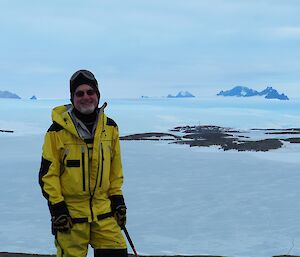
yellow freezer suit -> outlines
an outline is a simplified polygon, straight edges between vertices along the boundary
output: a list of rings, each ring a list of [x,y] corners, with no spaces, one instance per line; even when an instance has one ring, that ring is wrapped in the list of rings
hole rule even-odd
[[[88,243],[95,249],[95,256],[123,256],[127,253],[126,244],[120,228],[112,215],[111,198],[123,199],[121,188],[123,179],[118,128],[115,122],[103,113],[104,108],[100,109],[94,138],[86,140],[81,138],[70,114],[71,104],[53,108],[52,115],[53,123],[46,133],[44,141],[41,166],[39,176],[39,182],[44,196],[48,201],[50,212],[53,208],[62,204],[66,206],[74,224],[70,233],[57,232],[56,237],[57,256],[77,257],[86,256]]]

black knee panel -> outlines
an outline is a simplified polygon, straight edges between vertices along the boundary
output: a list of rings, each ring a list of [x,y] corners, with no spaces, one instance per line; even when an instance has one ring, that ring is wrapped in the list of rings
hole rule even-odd
[[[94,249],[94,257],[128,257],[128,254],[127,249]]]

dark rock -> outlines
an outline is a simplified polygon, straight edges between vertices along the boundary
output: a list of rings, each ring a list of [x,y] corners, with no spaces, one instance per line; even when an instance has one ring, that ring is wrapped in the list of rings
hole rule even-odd
[[[276,135],[283,134],[300,134],[300,131],[280,131],[276,132],[267,132],[264,134],[270,134],[273,135],[271,134],[275,135],[278,134]]]
[[[180,139],[180,137],[169,133],[165,133],[149,132],[151,133],[146,133],[134,134],[126,136],[122,136],[121,135],[120,140],[158,140],[169,140]],[[163,138],[165,137],[173,137],[171,138]]]
[[[295,256],[297,255],[277,255],[272,257],[299,257],[299,255]]]
[[[225,151],[229,150],[246,151],[261,151],[263,152],[281,148],[283,144],[282,141],[286,141],[292,143],[300,143],[300,137],[284,139],[280,138],[280,135],[291,134],[300,134],[298,130],[297,131],[289,129],[282,130],[274,129],[265,129],[265,134],[270,134],[278,137],[275,138],[270,138],[258,140],[251,140],[251,136],[237,135],[243,132],[228,128],[218,127],[220,126],[203,125],[205,126],[186,126],[176,127],[170,130],[171,131],[182,135],[176,135],[169,133],[144,133],[136,134],[120,137],[121,140],[166,140],[171,141],[170,143],[186,145],[193,147],[197,146],[200,147],[217,146]],[[264,129],[255,129],[258,131],[264,131]],[[248,131],[242,133],[250,133]],[[254,128],[250,130],[254,131]]]
[[[228,150],[247,151],[261,151],[265,152],[274,149],[279,149],[284,144],[278,139],[263,139],[265,140],[250,141],[246,141],[234,142],[233,141],[231,145],[222,145],[222,147],[225,151]]]
[[[289,138],[287,139],[281,139],[285,141],[286,141],[290,143],[300,143],[300,138]]]
[[[46,255],[32,254],[20,253],[16,253],[0,252],[0,257],[55,257],[55,255]],[[166,256],[150,255],[144,256],[146,255],[140,255],[140,257],[223,257],[219,255],[198,255],[188,256],[180,255]],[[129,257],[134,257],[136,256],[132,254],[128,254]]]
[[[4,130],[0,129],[0,132],[11,133],[15,132],[14,131],[10,130]]]
[[[4,252],[0,252],[0,257],[53,257],[56,255],[42,255],[36,254],[20,253],[12,253]]]

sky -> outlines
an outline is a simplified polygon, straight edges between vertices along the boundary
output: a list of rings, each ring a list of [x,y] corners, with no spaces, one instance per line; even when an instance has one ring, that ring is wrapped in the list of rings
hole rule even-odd
[[[109,98],[133,98],[143,96],[165,96],[169,94],[176,94],[181,90],[186,90],[198,97],[214,96],[218,91],[241,85],[261,90],[268,86],[272,86],[290,97],[300,97],[300,18],[299,14],[300,2],[295,0],[278,1],[274,0],[128,0],[89,0],[85,1],[73,0],[53,0],[49,1],[29,0],[0,0],[0,31],[1,35],[0,48],[0,91],[8,90],[24,98],[28,98],[35,94],[38,98],[69,98],[69,78],[78,69],[90,69],[98,79],[102,96]]]

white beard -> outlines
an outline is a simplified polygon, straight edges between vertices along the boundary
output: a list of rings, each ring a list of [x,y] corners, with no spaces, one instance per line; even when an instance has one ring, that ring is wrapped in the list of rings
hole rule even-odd
[[[80,106],[80,109],[77,111],[79,111],[83,114],[87,114],[86,115],[93,113],[96,107],[92,105],[84,107]]]

